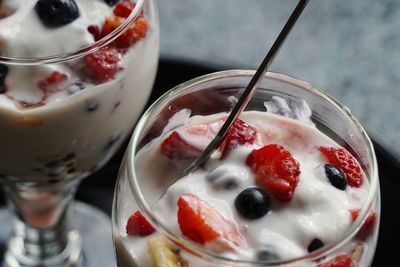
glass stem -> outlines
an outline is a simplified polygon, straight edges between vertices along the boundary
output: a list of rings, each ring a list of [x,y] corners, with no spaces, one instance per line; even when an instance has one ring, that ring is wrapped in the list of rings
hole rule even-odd
[[[43,267],[52,266],[77,266],[80,257],[81,245],[80,238],[76,231],[71,231],[68,227],[68,220],[70,216],[70,206],[79,181],[65,181],[48,184],[40,185],[36,182],[12,183],[8,184],[3,187],[6,193],[6,199],[9,209],[15,216],[14,230],[10,239],[5,259],[7,266],[39,266]]]

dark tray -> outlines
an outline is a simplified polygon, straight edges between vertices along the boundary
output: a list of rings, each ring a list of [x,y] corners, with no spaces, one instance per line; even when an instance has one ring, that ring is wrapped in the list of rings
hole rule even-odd
[[[397,177],[400,173],[400,160],[392,154],[379,143],[374,141],[379,167],[382,201],[382,206],[381,223],[378,244],[374,261],[372,266],[376,267],[385,266],[387,262],[398,262],[396,244],[400,236],[400,230],[397,229],[400,224],[400,179]],[[123,153],[126,146],[124,146],[116,156],[105,166],[95,174],[83,181],[77,193],[77,199],[98,207],[110,215],[111,211],[113,192],[115,183]],[[194,77],[222,69],[222,67],[209,66],[198,63],[161,59],[156,81],[149,103],[151,103],[166,91],[178,84]]]

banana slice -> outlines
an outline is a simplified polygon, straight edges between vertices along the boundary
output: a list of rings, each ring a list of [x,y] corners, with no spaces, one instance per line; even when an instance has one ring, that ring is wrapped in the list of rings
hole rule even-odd
[[[154,236],[150,236],[147,242],[149,249],[151,255],[156,267],[181,267],[181,265],[176,254],[172,251],[171,245],[165,237],[161,235],[152,235]]]

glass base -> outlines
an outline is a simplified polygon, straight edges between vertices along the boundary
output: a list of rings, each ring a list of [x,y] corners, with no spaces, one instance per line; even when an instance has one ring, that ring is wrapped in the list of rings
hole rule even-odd
[[[68,235],[68,245],[64,252],[55,258],[49,259],[44,262],[34,262],[30,259],[26,259],[20,252],[18,240],[14,239],[8,240],[11,236],[13,224],[13,218],[9,211],[5,209],[0,209],[0,259],[2,267],[68,267],[116,267],[113,250],[110,218],[100,210],[91,206],[78,202],[74,202],[72,207],[73,211],[71,215],[71,230]]]

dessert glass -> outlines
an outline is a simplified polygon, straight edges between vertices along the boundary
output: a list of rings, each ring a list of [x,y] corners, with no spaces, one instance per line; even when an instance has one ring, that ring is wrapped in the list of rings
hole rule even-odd
[[[260,261],[232,260],[211,252],[183,237],[175,234],[164,226],[153,212],[151,207],[166,191],[173,181],[166,180],[164,184],[152,183],[151,177],[139,177],[136,173],[135,158],[138,151],[155,138],[161,135],[169,119],[177,112],[185,108],[192,110],[191,115],[206,115],[222,112],[229,112],[234,104],[233,100],[241,94],[253,75],[255,71],[232,70],[214,73],[196,78],[179,85],[159,98],[143,115],[136,127],[122,163],[115,191],[112,217],[114,246],[116,251],[117,264],[122,267],[133,266],[149,267],[155,266],[146,247],[146,241],[137,241],[139,237],[128,237],[125,228],[129,217],[138,209],[146,217],[160,235],[165,235],[175,254],[185,253],[185,259],[191,259],[187,262],[181,262],[181,266],[197,267],[202,266],[317,266],[344,253],[350,255],[356,266],[371,266],[377,241],[380,209],[380,194],[376,159],[371,141],[362,127],[348,109],[326,94],[308,83],[285,75],[274,73],[267,73],[246,109],[251,110],[265,111],[264,102],[275,96],[283,97],[286,101],[304,99],[312,111],[311,119],[318,129],[349,151],[357,158],[365,173],[370,185],[367,200],[360,214],[348,230],[334,242],[303,257],[286,260]],[[373,225],[369,225],[367,235],[365,235],[366,222],[371,213],[375,213],[376,219]],[[177,170],[178,174],[183,170]]]
[[[153,0],[139,0],[128,18],[117,28],[109,34],[89,46],[61,55],[53,55],[41,58],[20,58],[0,57],[0,63],[13,71],[30,74],[19,79],[33,79],[24,82],[41,85],[34,74],[44,69],[63,69],[63,67],[74,70],[74,79],[63,93],[67,94],[63,99],[44,103],[14,103],[5,97],[0,106],[0,149],[2,153],[0,163],[0,181],[5,193],[8,209],[13,216],[12,222],[9,212],[4,211],[0,213],[0,221],[3,225],[1,232],[3,240],[8,243],[4,258],[5,266],[77,266],[81,264],[88,266],[114,266],[109,218],[101,212],[84,204],[73,203],[74,193],[81,180],[103,166],[115,153],[130,133],[149,97],[157,69],[159,50],[159,25],[157,8]],[[121,52],[121,66],[113,76],[103,80],[90,79],[85,60],[113,42],[134,24],[141,17],[145,17],[149,26],[147,34],[132,46]],[[51,93],[60,93],[51,85],[58,76],[42,81],[42,89],[52,88]],[[66,81],[62,78],[63,84],[69,83],[70,76]]]

